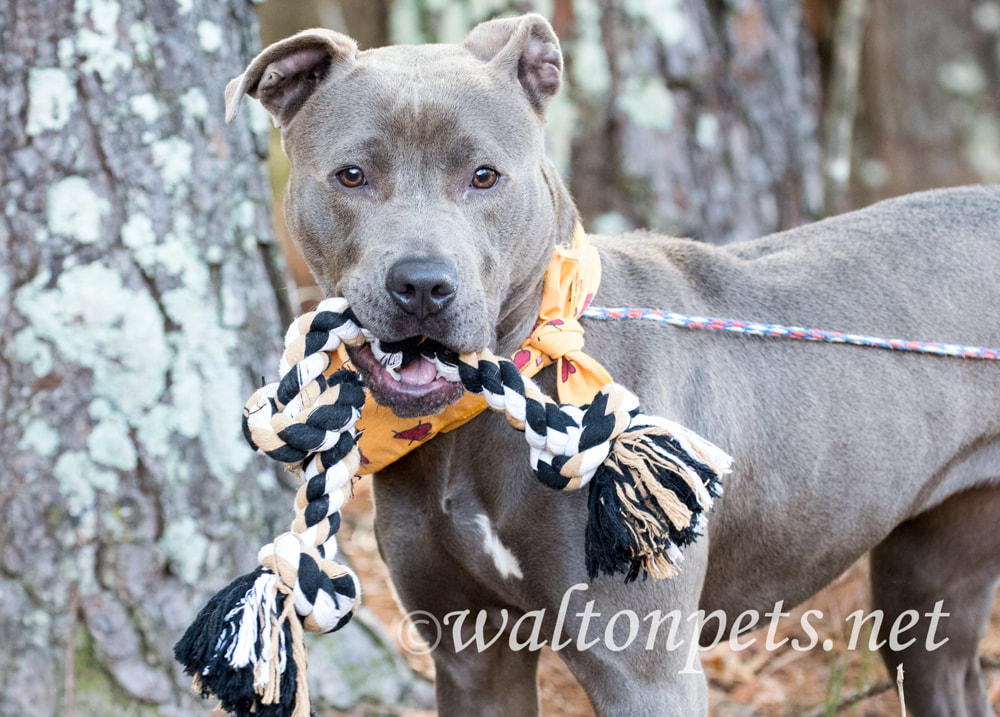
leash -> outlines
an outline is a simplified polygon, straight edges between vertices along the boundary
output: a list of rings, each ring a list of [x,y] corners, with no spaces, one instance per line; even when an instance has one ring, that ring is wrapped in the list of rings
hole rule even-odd
[[[581,317],[605,321],[630,320],[646,320],[686,328],[734,332],[747,335],[833,343],[842,343],[868,347],[971,359],[1000,360],[1000,349],[975,346],[883,338],[792,326],[742,321],[722,318],[695,316],[647,308],[624,308],[588,307]]]

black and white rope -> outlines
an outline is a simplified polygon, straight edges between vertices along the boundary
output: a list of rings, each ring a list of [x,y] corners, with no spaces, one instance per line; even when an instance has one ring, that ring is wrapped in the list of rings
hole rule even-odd
[[[721,493],[720,476],[729,470],[730,457],[712,444],[676,423],[642,414],[637,398],[619,384],[607,384],[587,407],[560,405],[542,393],[531,379],[521,375],[514,364],[485,350],[461,356],[431,341],[380,342],[357,322],[345,299],[332,297],[293,323],[286,334],[280,381],[257,390],[244,408],[244,435],[254,449],[286,464],[301,477],[291,530],[259,550],[260,568],[230,585],[212,600],[174,650],[203,693],[217,696],[226,710],[257,717],[306,717],[308,710],[302,630],[333,632],[350,620],[361,594],[356,574],[335,560],[341,506],[360,465],[356,426],[365,398],[360,375],[344,368],[330,373],[332,353],[342,345],[369,344],[376,359],[393,374],[420,355],[436,364],[438,375],[484,397],[490,409],[504,413],[511,425],[525,433],[532,468],[544,485],[564,491],[591,486],[585,551],[589,575],[624,573],[628,581],[644,573],[656,578],[676,575],[683,547],[698,537],[713,500]]]

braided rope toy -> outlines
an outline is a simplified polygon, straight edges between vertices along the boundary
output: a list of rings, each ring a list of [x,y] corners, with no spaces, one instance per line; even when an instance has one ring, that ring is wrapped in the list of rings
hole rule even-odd
[[[511,425],[525,434],[532,467],[541,483],[558,490],[574,490],[590,485],[585,550],[588,575],[624,574],[627,582],[645,574],[656,579],[676,576],[682,557],[681,549],[700,536],[713,500],[721,494],[720,476],[728,472],[731,460],[723,451],[684,427],[664,419],[642,414],[635,396],[618,384],[607,384],[588,406],[558,405],[510,362],[485,350],[461,356],[433,342],[412,341],[383,344],[359,324],[344,298],[329,298],[293,323],[286,334],[280,381],[261,388],[247,401],[243,421],[244,436],[254,449],[288,465],[303,481],[295,496],[295,516],[290,530],[259,550],[260,567],[230,584],[211,599],[175,647],[175,656],[194,678],[194,688],[204,696],[215,695],[224,709],[240,717],[308,717],[309,707],[303,630],[331,633],[350,621],[361,596],[357,575],[334,560],[341,505],[361,463],[355,426],[365,399],[360,374],[344,368],[329,374],[331,355],[342,343],[352,347],[368,342],[375,358],[393,372],[419,353],[435,363],[439,375],[485,397],[490,409],[504,413]]]

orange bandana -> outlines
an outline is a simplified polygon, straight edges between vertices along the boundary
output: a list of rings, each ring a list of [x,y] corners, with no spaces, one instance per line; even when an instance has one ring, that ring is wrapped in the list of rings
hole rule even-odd
[[[523,376],[532,376],[555,360],[558,367],[557,385],[559,402],[577,405],[589,404],[602,387],[613,382],[612,378],[599,362],[583,352],[584,330],[578,319],[595,295],[600,283],[601,267],[598,252],[587,240],[581,226],[577,225],[571,248],[556,247],[545,275],[539,317],[531,333],[511,358]],[[436,435],[459,427],[486,409],[486,400],[479,395],[468,393],[437,415],[418,418],[400,418],[374,401],[369,393],[357,426],[363,433],[358,440],[362,456],[361,475],[371,474],[385,467]],[[332,373],[349,360],[342,345],[328,372]]]

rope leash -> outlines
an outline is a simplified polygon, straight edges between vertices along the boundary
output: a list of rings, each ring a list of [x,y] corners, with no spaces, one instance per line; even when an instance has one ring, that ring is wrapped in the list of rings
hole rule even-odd
[[[581,317],[605,321],[626,320],[646,320],[686,328],[725,331],[758,336],[836,343],[843,343],[869,347],[955,357],[992,360],[1000,360],[1000,349],[974,346],[882,338],[791,326],[741,321],[721,318],[694,316],[647,308],[622,308],[588,307]]]
[[[491,409],[503,413],[511,426],[525,434],[532,469],[544,485],[563,491],[590,486],[584,555],[589,576],[623,574],[628,582],[644,574],[657,579],[675,576],[683,559],[681,549],[701,536],[714,499],[721,494],[720,477],[729,471],[731,458],[711,443],[676,423],[643,414],[635,396],[619,384],[606,384],[588,406],[560,405],[545,395],[510,362],[485,350],[460,356],[437,343],[417,341],[383,344],[359,324],[344,298],[330,298],[293,323],[286,334],[280,381],[257,390],[244,409],[243,434],[254,449],[286,464],[303,479],[295,498],[295,516],[290,530],[259,550],[259,567],[213,596],[175,647],[175,654],[203,696],[215,695],[224,709],[240,717],[309,717],[304,631],[332,632],[350,621],[361,595],[357,575],[334,560],[341,507],[361,464],[356,425],[365,399],[360,374],[344,368],[331,373],[331,354],[342,345],[369,344],[378,362],[393,371],[419,355],[435,363],[439,377],[461,384],[467,392],[482,395]]]

